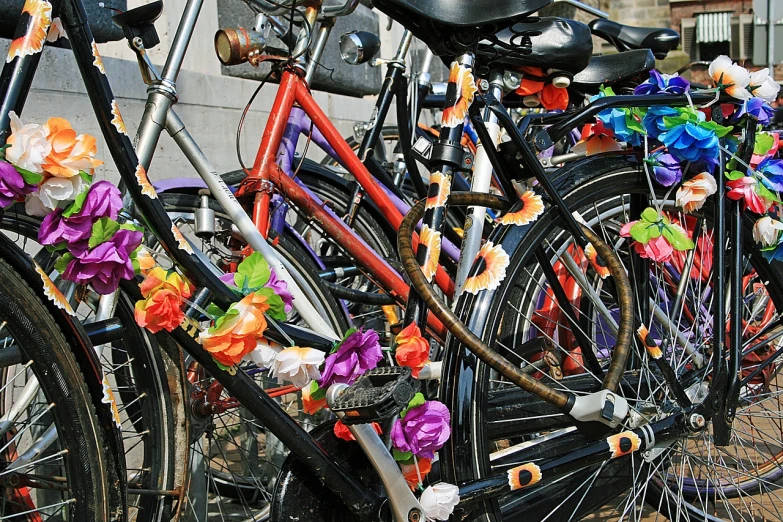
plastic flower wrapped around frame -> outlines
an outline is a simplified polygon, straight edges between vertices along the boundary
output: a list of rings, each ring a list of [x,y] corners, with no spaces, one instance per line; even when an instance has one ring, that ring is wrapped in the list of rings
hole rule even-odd
[[[675,198],[677,206],[681,207],[685,213],[691,213],[702,208],[708,197],[717,192],[717,185],[713,176],[707,172],[703,172],[686,181],[677,190]]]
[[[642,212],[640,220],[630,222],[622,227],[620,233],[621,237],[632,238],[635,242],[635,251],[641,257],[650,259],[656,262],[665,262],[669,261],[674,251],[683,251],[692,249],[694,244],[684,229],[677,224],[670,221],[666,215],[662,215],[652,208],[647,208]]]
[[[271,369],[270,376],[277,377],[279,382],[285,380],[290,382],[300,388],[305,386],[312,380],[318,380],[321,376],[319,366],[323,363],[325,356],[324,352],[311,348],[305,348],[296,346],[293,346],[282,349],[277,355]]]
[[[323,370],[318,383],[321,388],[326,389],[332,384],[339,383],[352,384],[361,375],[367,371],[376,367],[381,359],[382,355],[378,334],[373,330],[364,331],[361,329],[357,330],[352,328],[345,335],[343,339],[326,358]]]
[[[450,436],[450,414],[448,408],[443,404],[437,401],[426,401],[421,393],[417,393],[406,409],[401,412],[400,417],[394,422],[391,432],[391,439],[395,449],[394,454],[397,460],[406,461],[413,456],[434,459],[434,452],[441,449]]]
[[[266,296],[254,292],[249,294],[238,302],[232,303],[227,311],[216,319],[215,324],[206,331],[200,333],[200,340],[202,345],[220,365],[228,367],[239,363],[245,355],[254,350],[257,345],[257,338],[261,337],[268,326],[264,314],[269,308]]]
[[[395,349],[395,359],[400,366],[406,366],[411,368],[413,377],[417,378],[420,371],[429,359],[430,349],[430,343],[421,335],[421,331],[416,323],[411,323],[398,334],[395,341],[397,345]]]
[[[154,333],[164,330],[170,332],[179,326],[184,318],[182,303],[192,295],[193,288],[187,280],[175,272],[166,270],[160,267],[156,267],[149,271],[144,281],[139,286],[144,299],[136,302],[134,310],[134,315],[136,323]]]
[[[746,100],[752,97],[752,93],[746,89],[750,83],[750,73],[742,67],[734,63],[728,56],[720,55],[711,63],[708,69],[709,74],[715,83],[718,89],[724,90],[729,95],[739,100]]]

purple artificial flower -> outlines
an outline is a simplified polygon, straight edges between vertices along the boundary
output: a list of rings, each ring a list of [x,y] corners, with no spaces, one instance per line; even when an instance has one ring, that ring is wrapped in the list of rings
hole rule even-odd
[[[264,286],[273,290],[273,292],[280,297],[284,304],[284,310],[286,313],[290,312],[293,307],[293,295],[289,292],[287,284],[284,280],[279,279],[274,269],[270,267],[270,278]]]
[[[391,439],[395,448],[404,452],[410,452],[418,457],[430,459],[434,458],[434,452],[440,449],[450,437],[450,416],[447,406],[437,401],[428,401],[408,410],[404,417],[395,421],[391,431]]]
[[[44,245],[55,245],[64,241],[68,243],[70,249],[82,252],[87,249],[86,242],[90,239],[93,223],[106,216],[115,221],[122,206],[122,201],[120,193],[117,187],[107,181],[99,181],[90,187],[82,207],[76,214],[66,218],[62,217],[63,209],[56,209],[45,217],[39,230],[38,238],[40,243]]]
[[[774,159],[767,157],[760,162],[756,170],[763,175],[761,180],[764,185],[771,190],[778,192],[783,192],[783,160]]]
[[[131,280],[134,276],[134,271],[130,255],[140,246],[143,236],[141,232],[125,229],[119,229],[111,239],[91,249],[85,251],[69,262],[67,267],[63,274],[63,279],[82,284],[90,284],[100,294],[110,294],[117,289],[120,279]]]
[[[689,90],[690,84],[686,79],[676,75],[670,75],[662,74],[655,70],[651,70],[649,79],[636,87],[634,91],[635,95],[660,94],[683,94]]]
[[[755,97],[744,102],[734,116],[733,121],[736,121],[746,114],[750,114],[754,116],[758,119],[758,123],[762,126],[768,126],[775,113],[774,109],[762,98]]]
[[[13,204],[19,197],[32,192],[36,190],[36,185],[28,184],[12,164],[0,160],[0,207],[6,208]]]
[[[378,363],[382,358],[382,354],[378,334],[373,330],[364,331],[360,329],[348,335],[340,344],[335,352],[326,357],[323,371],[321,373],[321,378],[318,382],[320,388],[326,389],[331,385],[337,383],[351,384],[361,375],[367,371],[376,367]]]
[[[682,171],[679,160],[670,154],[661,152],[656,152],[645,160],[651,167],[653,177],[657,183],[665,187],[669,187],[680,182],[682,178]]]
[[[232,286],[236,286],[234,276],[235,274],[231,272],[228,272],[219,277],[220,280],[228,285]]]

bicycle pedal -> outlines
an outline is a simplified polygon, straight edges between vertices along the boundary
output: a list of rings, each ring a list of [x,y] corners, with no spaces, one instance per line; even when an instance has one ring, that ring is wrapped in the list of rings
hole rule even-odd
[[[413,398],[419,387],[419,382],[413,378],[410,367],[382,367],[370,370],[363,374],[356,382],[346,389],[342,393],[330,406],[333,412],[340,412],[344,414],[342,420],[345,425],[352,425],[384,421],[399,413]]]

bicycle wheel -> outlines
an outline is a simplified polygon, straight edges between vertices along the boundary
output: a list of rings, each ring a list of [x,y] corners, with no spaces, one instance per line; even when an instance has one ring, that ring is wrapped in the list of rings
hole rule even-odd
[[[3,480],[2,501],[0,505],[0,516],[4,519],[92,521],[107,521],[113,519],[105,487],[110,479],[104,467],[104,445],[87,387],[69,344],[44,305],[26,283],[4,261],[0,260],[0,335],[3,355],[8,356],[0,373],[2,384],[0,391],[0,423],[3,439],[0,476]]]
[[[178,479],[181,480],[187,450],[176,442],[185,436],[183,420],[184,413],[183,388],[169,373],[174,364],[170,356],[159,347],[154,337],[139,327],[134,318],[133,305],[126,296],[118,293],[115,314],[123,327],[123,337],[105,346],[96,347],[104,374],[117,404],[125,447],[126,469],[128,473],[128,517],[139,522],[170,519]],[[16,205],[6,212],[0,225],[6,235],[34,257],[47,273],[51,273],[54,257],[36,242],[40,220],[28,216]],[[78,289],[76,284],[58,279],[53,272],[52,278],[63,293],[69,297],[72,308],[83,323],[91,323],[95,318],[100,297],[87,288]]]
[[[606,462],[530,491],[521,490],[484,504],[476,520],[514,520],[523,516],[539,520],[573,520],[596,513],[594,520],[640,520],[656,511],[674,520],[781,519],[776,481],[780,478],[783,459],[783,427],[780,423],[779,363],[773,362],[768,373],[745,383],[728,447],[715,446],[711,430],[679,440],[644,458]],[[636,282],[637,311],[692,402],[702,401],[709,382],[712,332],[711,301],[712,210],[709,204],[690,218],[682,215],[662,190],[653,194],[639,163],[627,158],[593,159],[559,172],[556,181],[567,202],[608,243],[613,245]],[[499,230],[495,237],[511,253],[507,274],[499,289],[463,301],[464,317],[489,345],[520,365],[539,370],[543,353],[527,342],[537,337],[548,337],[562,357],[559,376],[546,365],[538,376],[552,386],[580,393],[596,391],[613,347],[611,296],[552,212],[525,228]],[[464,479],[496,475],[519,463],[560,455],[588,441],[565,415],[509,385],[463,352],[448,360],[455,383],[460,376],[473,382],[473,399],[466,413],[474,428],[457,430],[454,449],[447,451],[444,467]],[[768,265],[752,241],[750,217],[746,220],[743,323],[747,325],[741,375],[746,376],[774,354],[783,331],[778,323],[783,287],[779,268]],[[619,229],[633,218],[631,208],[641,198],[657,198],[672,220],[677,220],[692,233],[701,221],[693,271],[689,271],[682,255],[665,264],[641,263]],[[669,416],[678,410],[674,393],[644,347],[637,343],[619,393],[628,400],[632,413],[624,427],[633,428]],[[534,256],[535,249],[543,247],[572,303],[578,304],[576,324],[570,324],[552,296],[551,286]],[[671,311],[681,274],[686,280],[682,314]],[[590,340],[592,355],[580,351],[573,332],[577,328]],[[564,253],[569,253],[582,273],[567,270]],[[471,458],[461,457],[460,446],[470,449]]]
[[[204,520],[212,517],[234,519],[264,520],[267,515],[273,487],[287,450],[265,427],[227,393],[218,382],[194,363],[187,366],[191,403],[191,463],[187,494],[187,505],[181,509],[185,520]],[[216,201],[210,200],[210,206],[216,213],[214,234],[207,238],[196,237],[195,210],[200,202],[198,197],[186,194],[164,193],[159,196],[175,224],[220,266],[228,267],[241,259],[236,253],[245,245],[232,231],[230,220]],[[299,245],[284,237],[274,237],[272,243],[297,282],[328,323],[338,332],[346,331],[348,326],[341,308],[321,282],[307,252]],[[282,385],[267,376],[266,369],[256,367],[253,363],[242,363],[242,370],[253,376],[267,393],[277,398],[283,408],[308,430],[326,420],[330,415],[323,411],[312,416],[304,411],[301,394],[296,386]],[[289,316],[289,322],[300,323],[301,319],[293,311]]]

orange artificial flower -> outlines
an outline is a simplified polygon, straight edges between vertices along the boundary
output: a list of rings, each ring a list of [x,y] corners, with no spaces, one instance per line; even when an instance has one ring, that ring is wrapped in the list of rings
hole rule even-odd
[[[455,127],[463,123],[466,115],[475,95],[478,90],[475,84],[473,75],[469,69],[455,61],[450,65],[449,86],[446,92],[453,92],[453,97],[447,94],[447,98],[454,104],[444,109],[442,117],[442,125],[445,127]]]
[[[194,290],[188,282],[175,272],[168,272],[159,266],[149,271],[147,276],[140,286],[141,292],[144,299],[136,303],[134,313],[136,322],[153,333],[157,333],[162,329],[171,332],[181,323],[184,317],[184,313],[181,308],[183,300],[189,298]]]
[[[662,357],[662,353],[661,349],[651,336],[646,326],[642,324],[637,330],[637,334],[645,348],[650,357],[654,359],[659,359]]]
[[[589,242],[585,249],[585,254],[591,265],[601,278],[604,279],[610,275],[610,272],[608,268],[604,263],[603,259],[599,256],[594,246]]]
[[[312,398],[312,392],[313,382],[312,384],[302,388],[302,395],[303,409],[307,414],[312,415],[316,413],[326,406],[327,402],[325,397],[318,400]]]
[[[450,194],[451,182],[449,176],[445,175],[438,171],[432,174],[430,180],[430,184],[428,190],[428,196],[426,200],[426,208],[434,208],[444,206]]]
[[[400,464],[400,468],[407,483],[412,491],[416,491],[421,479],[422,483],[431,469],[431,459],[423,458],[419,458],[414,461],[418,464]]]
[[[516,94],[523,97],[539,93],[544,89],[545,82],[542,80],[545,76],[543,71],[541,68],[533,67],[523,67],[519,69],[522,74],[519,87],[515,91]]]
[[[47,0],[26,0],[23,7],[22,13],[28,14],[27,30],[25,34],[15,39],[11,42],[6,60],[7,64],[17,57],[22,57],[35,54],[42,51],[52,19],[51,18],[52,5]]]
[[[411,368],[413,376],[417,378],[421,369],[429,359],[430,349],[429,343],[423,337],[419,328],[414,322],[406,327],[397,335],[396,340],[397,346],[395,350],[395,359],[400,366],[406,366]]]
[[[347,441],[356,441],[353,435],[345,424],[339,419],[334,426],[334,432],[335,436],[342,440]],[[380,426],[377,422],[373,422],[372,425],[373,429],[380,435],[382,434],[382,430]]]
[[[533,222],[544,212],[544,204],[541,196],[532,191],[528,190],[520,198],[523,207],[517,211],[508,213],[498,220],[501,224],[507,225],[511,224],[523,226]]]
[[[422,246],[427,248],[427,255],[425,263],[421,268],[424,275],[428,281],[431,281],[437,270],[439,258],[441,250],[441,233],[433,230],[426,224],[422,226],[420,236],[420,249]]]
[[[216,321],[215,325],[205,332],[201,332],[200,339],[202,346],[221,364],[225,366],[231,366],[240,362],[243,357],[255,349],[257,344],[256,337],[262,337],[267,325],[264,313],[269,307],[265,296],[257,293],[251,293],[238,302],[231,305],[226,314],[222,316]]]
[[[42,166],[45,171],[55,177],[68,178],[78,175],[81,170],[92,174],[95,167],[100,166],[103,162],[93,158],[97,153],[97,145],[95,137],[87,134],[78,135],[67,120],[60,118],[50,118],[45,126],[48,131],[47,139],[51,145],[51,149]]]
[[[506,275],[506,270],[510,262],[509,256],[503,249],[501,245],[496,245],[488,241],[482,247],[477,255],[476,262],[480,264],[479,272],[475,275],[468,277],[464,285],[464,291],[470,293],[475,294],[482,290],[493,290],[499,287]]]
[[[569,100],[568,90],[565,88],[558,88],[551,84],[547,84],[539,94],[539,98],[544,108],[548,110],[566,110],[568,106]]]
[[[152,255],[145,249],[143,248],[138,251],[137,260],[139,267],[140,272],[145,275],[156,266],[156,262]]]

